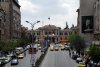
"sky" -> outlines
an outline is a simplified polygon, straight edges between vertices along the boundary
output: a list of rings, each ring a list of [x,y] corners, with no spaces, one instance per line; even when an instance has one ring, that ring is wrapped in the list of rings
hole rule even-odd
[[[31,24],[30,24],[24,21],[28,21],[33,24],[34,23],[38,21],[40,21],[40,22],[34,25],[34,29],[39,29],[37,28],[47,25],[51,24],[49,25],[54,25],[58,27],[61,27],[63,30],[66,26],[66,21],[69,27],[69,29],[72,25],[73,23],[75,27],[76,25],[77,27],[77,19],[78,13],[76,11],[79,7],[79,0],[18,0],[21,7],[20,9],[21,13],[21,25],[26,26],[24,27],[28,27],[29,30],[32,29]],[[47,18],[50,17],[50,20]]]

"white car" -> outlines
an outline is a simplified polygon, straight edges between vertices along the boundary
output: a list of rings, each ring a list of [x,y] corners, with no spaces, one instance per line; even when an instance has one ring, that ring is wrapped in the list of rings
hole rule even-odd
[[[26,48],[29,49],[30,47],[30,45],[27,45]]]
[[[6,57],[5,62],[7,63],[11,61],[11,57],[7,56],[9,57]]]

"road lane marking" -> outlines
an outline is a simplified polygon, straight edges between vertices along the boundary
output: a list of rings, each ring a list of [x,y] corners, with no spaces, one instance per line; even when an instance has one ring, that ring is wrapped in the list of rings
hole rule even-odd
[[[42,67],[44,67],[44,65],[46,61],[49,51],[48,51],[44,60]],[[48,50],[49,50],[49,49],[48,48]]]

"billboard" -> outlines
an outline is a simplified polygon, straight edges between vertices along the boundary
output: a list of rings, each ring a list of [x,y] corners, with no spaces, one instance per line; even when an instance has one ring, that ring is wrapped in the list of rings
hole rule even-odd
[[[82,16],[82,33],[93,33],[93,16]]]

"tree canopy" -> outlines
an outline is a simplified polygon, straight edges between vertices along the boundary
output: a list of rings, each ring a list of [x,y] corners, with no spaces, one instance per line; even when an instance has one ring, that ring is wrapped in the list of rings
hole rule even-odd
[[[75,48],[77,50],[82,49],[80,50],[84,50],[86,47],[86,46],[84,38],[77,34],[71,34],[68,38],[69,43],[70,41],[71,46]]]
[[[89,56],[91,56],[91,59],[96,63],[98,63],[100,60],[100,51],[99,44],[97,47],[94,43],[92,47],[91,45],[88,52]]]

